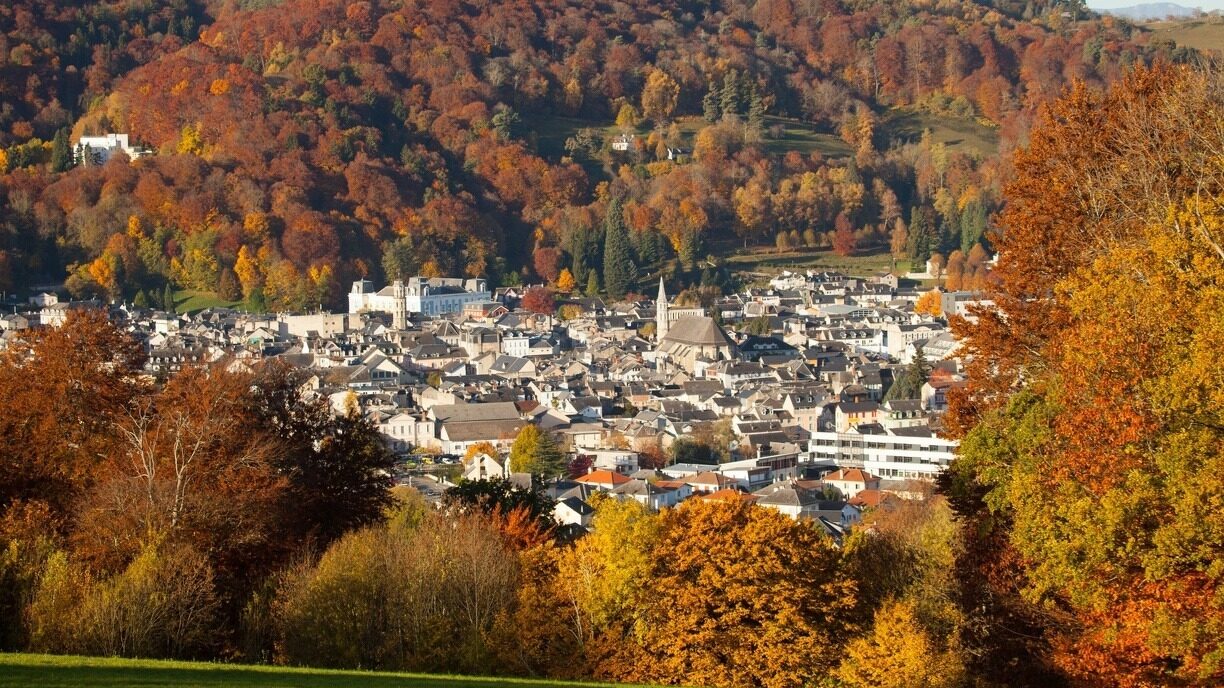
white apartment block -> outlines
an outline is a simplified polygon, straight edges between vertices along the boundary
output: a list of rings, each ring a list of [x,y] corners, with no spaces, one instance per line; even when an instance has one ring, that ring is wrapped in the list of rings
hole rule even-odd
[[[842,468],[860,468],[885,479],[932,479],[944,470],[953,459],[958,445],[956,441],[933,436],[917,436],[905,434],[906,429],[897,429],[898,434],[861,434],[853,432],[818,432],[812,434],[809,447],[813,461],[833,463]]]

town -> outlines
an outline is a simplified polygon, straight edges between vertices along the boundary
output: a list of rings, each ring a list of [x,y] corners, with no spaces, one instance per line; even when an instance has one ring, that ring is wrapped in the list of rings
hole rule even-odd
[[[587,501],[595,491],[637,501],[654,511],[691,498],[747,500],[820,525],[836,539],[860,521],[863,511],[892,499],[919,498],[953,458],[957,442],[939,436],[947,392],[965,380],[946,321],[915,305],[928,292],[917,286],[903,287],[890,273],[860,279],[833,272],[784,272],[763,286],[718,299],[709,308],[673,303],[661,278],[656,296],[611,303],[597,297],[561,299],[545,312],[523,308],[535,286],[489,289],[485,280],[415,277],[377,289],[368,279],[352,284],[347,313],[255,314],[215,308],[183,315],[122,305],[109,306],[111,317],[145,345],[148,375],[161,380],[186,366],[279,358],[306,373],[305,396],[327,398],[334,413],[358,412],[369,418],[401,461],[398,479],[436,501],[457,481],[502,478],[523,486],[539,479],[509,461],[510,448],[528,424],[557,438],[565,470],[546,486],[558,524],[575,533],[589,526],[592,510]],[[102,307],[98,302],[64,302],[46,292],[0,318],[5,338],[27,327],[58,326],[72,309]],[[936,293],[939,313],[966,316],[981,297],[971,292]]]

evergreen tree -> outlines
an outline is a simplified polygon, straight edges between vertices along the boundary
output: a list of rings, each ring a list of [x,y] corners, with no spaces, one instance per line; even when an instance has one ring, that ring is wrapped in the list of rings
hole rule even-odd
[[[733,114],[739,114],[741,110],[740,85],[738,72],[735,70],[729,70],[725,76],[723,86],[720,93],[720,107],[722,115]]]
[[[54,136],[51,155],[51,168],[53,172],[59,173],[69,170],[73,165],[73,153],[69,141],[68,130],[62,127]]]
[[[174,311],[175,305],[173,291],[171,285],[167,283],[164,288],[162,294],[162,301],[161,305],[164,310],[170,311]]]
[[[659,242],[659,233],[647,230],[634,233],[634,250],[639,260],[642,265],[653,265],[657,264],[661,257]]]
[[[599,294],[600,288],[598,274],[595,270],[590,270],[588,273],[588,277],[585,292],[586,296],[590,297],[594,297]]]
[[[707,93],[702,100],[703,112],[703,118],[708,122],[712,123],[717,122],[720,118],[722,113],[720,108],[719,95],[716,89],[712,87]]]
[[[929,259],[935,247],[935,229],[931,209],[921,206],[916,206],[912,210],[908,233],[907,252],[908,257],[917,265],[922,265]]]
[[[921,391],[923,386],[929,379],[931,368],[924,355],[923,349],[920,345],[916,350],[914,358],[910,365],[896,378],[883,398],[883,401],[913,399],[921,399]]]
[[[985,206],[980,200],[975,199],[967,203],[960,217],[960,246],[963,253],[967,254],[978,243],[985,231],[987,223],[987,214]]]
[[[612,299],[622,298],[632,287],[635,274],[635,269],[626,227],[623,216],[621,200],[614,197],[609,203],[605,220],[605,238],[603,262],[604,288]]]
[[[765,108],[763,99],[754,84],[751,90],[748,112],[748,123],[749,127],[758,132],[762,131],[764,127]]]

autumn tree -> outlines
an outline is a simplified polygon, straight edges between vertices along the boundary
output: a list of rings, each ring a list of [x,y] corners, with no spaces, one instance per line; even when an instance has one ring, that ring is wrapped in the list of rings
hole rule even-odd
[[[496,458],[500,456],[500,452],[493,443],[486,441],[481,441],[469,445],[462,458],[462,461],[465,466],[470,464],[472,460],[481,455],[487,455]]]
[[[139,391],[136,379],[146,356],[137,342],[109,322],[103,310],[73,310],[61,326],[21,331],[0,356],[0,394],[8,410],[0,414],[0,434],[5,440],[0,447],[0,511],[41,501],[51,507],[55,521],[67,517],[92,479],[100,457],[109,456],[114,447],[113,425],[126,415],[129,403]]]
[[[944,487],[965,522],[966,570],[984,579],[962,603],[977,630],[976,670],[1003,674],[1009,657],[1025,654],[1046,660],[1077,682],[1093,685],[1214,685],[1224,678],[1213,640],[1221,635],[1220,579],[1209,552],[1220,545],[1216,517],[1201,507],[1220,494],[1218,396],[1206,386],[1219,336],[1214,309],[1223,285],[1220,140],[1203,132],[1220,130],[1223,95],[1218,74],[1179,68],[1138,69],[1106,93],[1077,88],[1052,108],[1016,160],[1017,176],[1007,189],[999,236],[1000,262],[990,293],[999,310],[983,312],[975,325],[962,324],[973,360],[970,390],[954,400],[953,429],[968,430]],[[998,629],[1026,616],[1031,620],[1020,648]]]
[[[942,314],[942,293],[940,289],[936,288],[926,292],[915,302],[914,308],[914,312],[932,317],[940,317]]]
[[[551,434],[532,423],[528,423],[522,428],[512,444],[509,459],[511,471],[543,476],[558,476],[564,471],[563,455],[555,439]]]
[[[919,623],[912,603],[891,601],[883,605],[876,613],[873,626],[869,635],[851,641],[846,648],[845,656],[836,671],[836,676],[850,688],[902,688],[910,686],[926,688],[952,688],[961,684],[964,668],[956,654],[940,649],[937,639],[932,637]]]
[[[855,251],[858,244],[849,220],[844,214],[840,214],[837,219],[835,225],[835,230],[833,242],[833,249],[836,254],[840,256],[851,256]]]
[[[550,315],[554,312],[556,305],[556,301],[555,296],[552,290],[546,287],[532,287],[524,293],[521,304],[523,308],[534,313],[546,315]]]
[[[669,118],[674,110],[679,100],[680,88],[676,81],[666,72],[656,67],[649,72],[641,96],[642,113],[646,117],[657,122],[663,121]]]
[[[644,614],[638,661],[631,656],[610,666],[611,674],[634,680],[691,682],[714,686],[756,685],[784,687],[805,685],[834,668],[839,654],[835,648],[848,636],[847,619],[855,584],[838,576],[834,544],[808,525],[764,508],[746,504],[695,500],[663,514],[661,537],[653,553],[652,587],[642,606]]]

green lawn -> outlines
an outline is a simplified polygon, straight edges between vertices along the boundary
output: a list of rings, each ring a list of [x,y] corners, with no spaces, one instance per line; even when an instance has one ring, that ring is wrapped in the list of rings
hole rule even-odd
[[[842,257],[827,249],[795,249],[779,253],[776,248],[764,247],[726,251],[726,263],[731,270],[740,272],[776,274],[784,269],[799,270],[812,269],[838,271],[851,276],[869,276],[882,271],[891,271],[893,267],[892,258],[886,250],[880,250]],[[908,261],[897,261],[896,269],[903,273],[909,269]]]
[[[226,301],[211,292],[186,290],[174,291],[175,310],[180,313],[189,313],[215,307],[234,308],[241,306],[242,301]]]
[[[975,120],[939,116],[926,112],[907,109],[893,109],[884,116],[881,127],[886,136],[904,141],[916,142],[920,139],[924,131],[930,129],[934,143],[943,143],[952,150],[978,154],[985,157],[997,154],[999,139],[997,130],[981,124]]]
[[[826,157],[835,158],[849,156],[852,152],[850,146],[838,136],[817,131],[809,124],[793,119],[769,116],[764,119],[767,136],[763,142],[764,148],[772,154],[783,155],[791,151],[796,151],[806,156],[817,151]]]
[[[378,688],[395,686],[401,688],[499,688],[511,686],[538,688],[549,686],[606,686],[611,684],[585,683],[374,672],[342,671],[288,668],[253,665],[240,665],[25,654],[0,654],[0,687],[37,686],[44,688],[109,687],[173,688],[257,686],[263,688],[348,688]]]

